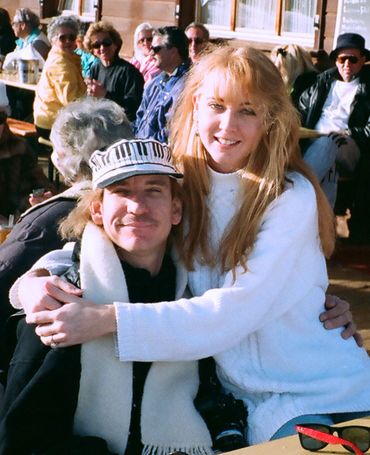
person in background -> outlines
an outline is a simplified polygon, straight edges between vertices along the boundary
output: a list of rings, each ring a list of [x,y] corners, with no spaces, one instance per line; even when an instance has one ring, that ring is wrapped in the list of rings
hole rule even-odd
[[[56,191],[50,183],[37,162],[37,158],[34,155],[24,139],[12,134],[6,121],[7,119],[8,106],[0,106],[0,224],[7,224],[8,218],[10,214],[14,214],[16,219],[29,205],[29,196],[33,189],[42,187],[46,190]]]
[[[90,78],[86,79],[87,89],[88,96],[89,95],[101,98],[104,97],[114,101],[123,107],[127,116],[130,121],[134,120],[142,98],[144,80],[142,75],[139,70],[130,63],[119,57],[119,53],[122,46],[122,39],[118,31],[109,22],[101,21],[90,25],[85,36],[84,43],[86,49],[99,59],[90,69]]]
[[[318,70],[314,66],[311,59],[310,53],[300,46],[295,44],[290,44],[283,46],[276,46],[271,52],[270,57],[272,61],[278,69],[281,75],[294,104],[297,105],[299,98],[303,91],[312,85],[316,80],[318,74]]]
[[[51,128],[57,115],[59,110],[71,102],[83,97],[86,93],[86,86],[83,79],[80,61],[80,57],[74,53],[76,46],[76,40],[79,29],[79,22],[76,16],[57,16],[52,20],[48,26],[48,35],[49,39],[52,44],[52,48],[49,54],[42,71],[41,76],[36,88],[34,107],[34,121],[39,135],[47,139],[49,138]]]
[[[0,8],[0,71],[1,69],[2,63],[5,57],[8,53],[13,51],[16,45],[15,41],[16,37],[13,30],[9,14],[7,10],[3,8]]]
[[[84,34],[80,33],[77,37],[76,43],[77,47],[75,51],[76,55],[80,56],[82,72],[82,75],[84,79],[90,77],[90,70],[93,64],[97,62],[98,59],[91,53],[85,49],[83,42],[84,38]]]
[[[17,45],[16,50],[23,49],[28,46],[32,46],[42,57],[45,61],[51,47],[50,42],[44,33],[40,30],[40,19],[33,11],[28,8],[21,8],[16,10],[12,25],[14,32],[17,38],[16,45]]]
[[[142,23],[137,26],[135,30],[134,37],[134,54],[130,61],[142,74],[144,78],[145,83],[150,82],[154,77],[158,75],[161,71],[156,65],[155,60],[151,54],[151,48],[153,37],[153,28],[150,23]]]
[[[44,343],[63,347],[90,340],[95,334],[117,334],[117,355],[121,361],[190,361],[214,355],[218,374],[225,389],[244,401],[248,410],[248,437],[250,445],[294,433],[294,423],[342,421],[369,413],[370,403],[370,360],[365,350],[358,349],[353,340],[343,341],[337,331],[323,330],[317,315],[323,310],[328,280],[324,255],[330,256],[334,247],[334,224],[331,210],[317,180],[302,159],[299,148],[299,119],[278,70],[262,52],[252,48],[223,47],[205,55],[191,70],[171,124],[170,144],[173,148],[176,162],[184,174],[184,187],[186,227],[179,240],[181,256],[188,270],[188,285],[194,297],[151,304],[131,305],[114,297],[97,306],[88,298],[80,298],[81,291],[55,276],[44,276],[57,270],[61,257],[54,253],[35,265],[36,278],[27,274],[13,289],[13,305],[20,296],[27,313],[27,322],[37,325],[36,332]],[[61,303],[73,304],[74,312],[67,317],[68,310]],[[37,278],[38,271],[45,275]]]
[[[180,28],[173,26],[167,26],[165,27],[156,29],[153,34],[153,39],[151,49],[151,55],[155,61],[156,67],[162,71],[159,75],[150,82],[145,88],[142,101],[138,109],[134,128],[135,136],[141,138],[153,138],[166,143],[168,139],[168,134],[167,123],[170,118],[176,102],[183,88],[184,84],[185,76],[190,67],[190,63],[188,49],[188,40],[185,34]]]
[[[208,29],[201,23],[197,22],[192,22],[186,27],[185,32],[189,42],[189,56],[194,64],[198,60],[202,52],[207,46],[209,42],[210,37]]]
[[[90,188],[91,171],[87,163],[92,152],[109,144],[122,137],[129,138],[133,136],[131,128],[122,108],[112,101],[104,99],[100,100],[88,97],[81,101],[72,102],[60,111],[53,125],[51,133],[51,139],[53,146],[52,161],[64,182],[69,188],[40,204],[34,206],[23,213],[6,240],[0,247],[0,338],[3,334],[6,320],[12,311],[8,298],[9,289],[17,278],[29,269],[36,260],[48,251],[61,247],[64,243],[57,233],[58,223],[64,217],[74,208],[77,199],[85,189]],[[27,184],[26,193],[37,187],[48,185],[44,180],[36,182],[23,179],[23,185]],[[1,196],[10,200],[15,185],[9,187],[9,191],[0,191]],[[19,144],[23,144],[22,140],[13,137],[13,150],[16,151]],[[8,166],[1,165],[0,174]],[[14,173],[17,167],[14,161]]]
[[[323,136],[305,144],[304,151],[305,160],[310,165],[321,182],[327,196],[333,207],[336,199],[338,179],[339,175],[353,176],[354,186],[354,197],[350,208],[352,216],[350,221],[353,231],[359,230],[357,235],[368,239],[370,234],[370,187],[369,183],[370,163],[369,153],[370,139],[370,66],[365,64],[370,58],[370,52],[365,46],[365,40],[361,35],[354,33],[345,33],[338,36],[337,45],[329,56],[335,63],[335,67],[324,72],[319,75],[315,84],[302,93],[298,106],[304,127],[316,130]]]
[[[47,37],[40,29],[40,19],[35,13],[28,8],[21,8],[16,10],[12,23],[12,27],[16,37],[16,49],[12,52],[7,54],[4,63],[4,68],[12,70],[16,67],[18,58],[26,53],[28,57],[37,58],[39,61],[39,66],[42,67],[46,59],[50,49],[50,43]],[[11,114],[14,118],[27,121],[33,123],[33,106],[35,95],[33,91],[8,86],[7,91],[11,107]]]

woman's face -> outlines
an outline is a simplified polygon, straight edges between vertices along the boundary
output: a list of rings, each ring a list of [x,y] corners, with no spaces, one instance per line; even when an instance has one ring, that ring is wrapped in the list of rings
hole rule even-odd
[[[113,61],[116,55],[117,49],[117,45],[113,41],[109,33],[107,32],[100,32],[92,35],[91,40],[92,53],[99,58],[104,66],[109,66]]]
[[[226,78],[222,78],[219,73],[214,72],[207,76],[207,80],[198,92],[194,100],[194,112],[195,120],[198,124],[198,130],[200,138],[208,154],[208,165],[217,172],[230,173],[242,168],[246,165],[250,153],[256,149],[265,131],[263,124],[263,118],[261,110],[249,97],[247,93],[244,93],[236,87],[230,90],[226,83],[220,82]]]
[[[144,56],[148,56],[150,53],[152,41],[153,40],[152,35],[152,30],[142,30],[138,35],[137,47],[143,52]]]
[[[73,53],[77,46],[76,41],[77,36],[74,30],[66,26],[62,26],[57,29],[57,34],[53,37],[52,42],[52,46],[60,50],[68,53],[73,54]]]

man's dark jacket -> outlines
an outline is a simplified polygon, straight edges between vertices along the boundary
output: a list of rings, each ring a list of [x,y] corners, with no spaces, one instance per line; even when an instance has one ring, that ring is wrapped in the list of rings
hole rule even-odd
[[[64,243],[59,236],[57,231],[59,221],[66,216],[75,207],[77,196],[73,197],[64,197],[63,193],[47,201],[43,204],[35,207],[23,216],[19,222],[15,225],[11,233],[7,239],[0,247],[0,339],[3,334],[4,329],[7,318],[15,310],[10,306],[8,295],[10,289],[16,279],[30,269],[35,262],[42,256],[52,250],[61,249]]]
[[[348,122],[348,133],[356,142],[360,149],[362,154],[370,154],[370,124],[369,120],[370,114],[370,65],[365,65],[359,73],[359,86],[351,107],[350,116]],[[307,128],[313,129],[321,116],[323,107],[329,93],[332,83],[340,79],[338,69],[334,68],[326,71],[318,76],[316,83],[303,92],[299,100],[298,109],[302,118],[302,125]]]

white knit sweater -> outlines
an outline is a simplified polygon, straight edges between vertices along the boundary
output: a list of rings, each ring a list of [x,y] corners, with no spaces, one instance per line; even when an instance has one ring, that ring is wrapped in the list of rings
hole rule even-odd
[[[299,174],[290,174],[293,184],[288,184],[283,194],[270,205],[263,219],[254,249],[248,261],[248,273],[238,268],[235,283],[230,273],[222,276],[215,271],[197,264],[189,279],[191,290],[197,297],[170,302],[130,305],[120,302],[115,302],[118,319],[118,346],[120,360],[160,361],[192,360],[214,355],[218,364],[218,370],[224,385],[247,403],[249,414],[249,441],[253,444],[268,440],[285,422],[299,415],[370,410],[370,362],[365,351],[357,347],[354,340],[343,341],[338,330],[325,331],[318,318],[324,307],[325,293],[328,282],[325,261],[321,251],[318,236],[316,197],[311,184]],[[215,246],[238,206],[236,194],[239,188],[239,177],[235,174],[224,175],[211,172],[212,190],[208,200],[212,218],[211,237]]]

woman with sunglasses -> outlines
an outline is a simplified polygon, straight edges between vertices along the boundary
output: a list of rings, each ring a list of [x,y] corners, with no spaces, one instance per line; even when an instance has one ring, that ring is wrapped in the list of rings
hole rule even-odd
[[[151,45],[153,38],[153,27],[148,23],[142,23],[136,27],[134,35],[134,55],[130,61],[142,74],[144,78],[145,83],[148,83],[150,81],[162,71],[156,66],[156,62],[151,53]]]
[[[34,107],[34,121],[39,135],[47,139],[49,138],[51,128],[59,110],[71,102],[85,95],[86,91],[86,86],[82,77],[80,57],[74,53],[76,46],[76,40],[79,29],[79,20],[74,16],[58,16],[50,22],[48,29],[48,37],[52,45],[52,48],[44,65],[40,79],[36,88]]]
[[[90,78],[86,79],[87,89],[88,94],[99,98],[104,97],[112,100],[125,109],[125,113],[131,122],[135,119],[136,112],[140,104],[142,96],[144,81],[140,71],[127,61],[119,57],[119,52],[122,46],[122,39],[118,31],[109,22],[101,21],[90,25],[85,36],[84,43],[86,49],[99,59],[91,68],[90,73]]]

